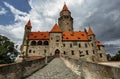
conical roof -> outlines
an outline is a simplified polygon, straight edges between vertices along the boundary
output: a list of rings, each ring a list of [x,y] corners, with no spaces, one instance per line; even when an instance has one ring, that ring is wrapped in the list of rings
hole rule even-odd
[[[32,27],[31,24],[30,20],[29,20],[26,25],[26,27],[32,28],[30,27]]]
[[[88,35],[94,35],[94,34],[91,28],[89,27],[88,31]]]
[[[68,10],[67,6],[68,5],[64,4],[62,11],[64,11]]]

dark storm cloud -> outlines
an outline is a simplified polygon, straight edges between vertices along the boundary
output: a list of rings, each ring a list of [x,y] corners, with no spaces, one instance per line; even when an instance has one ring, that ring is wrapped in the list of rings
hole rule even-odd
[[[116,52],[117,54],[120,48],[119,46],[111,44],[108,45],[105,45],[106,54],[107,53],[111,53],[109,54],[114,55]]]
[[[87,3],[89,5],[94,6],[92,9],[95,10],[93,9],[97,10],[94,12],[88,17],[86,19],[83,23],[83,26],[88,26],[89,24],[92,28],[93,26],[93,29],[97,36],[97,38],[103,41],[107,41],[120,39],[120,0],[103,0],[105,1],[99,0],[97,3],[99,4],[95,5],[94,4],[92,5],[92,2],[91,4]],[[89,8],[88,9],[89,11]]]

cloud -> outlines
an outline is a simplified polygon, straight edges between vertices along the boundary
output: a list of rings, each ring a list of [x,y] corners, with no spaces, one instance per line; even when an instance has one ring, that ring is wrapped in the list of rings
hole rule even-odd
[[[0,6],[0,15],[3,15],[7,13],[8,12],[4,9],[6,8],[1,8]]]
[[[102,0],[80,0],[76,1],[72,0],[51,0],[29,0],[29,4],[31,8],[32,9],[28,12],[30,13],[24,12],[23,12],[14,7],[8,3],[6,2],[4,2],[5,6],[10,9],[15,18],[15,20],[14,18],[15,23],[10,25],[5,25],[7,26],[0,25],[0,33],[4,35],[9,36],[13,40],[17,42],[18,39],[20,44],[22,43],[22,40],[24,31],[24,27],[28,20],[31,19],[32,25],[32,31],[50,31],[53,26],[57,20],[59,16],[59,12],[60,12],[64,4],[64,1],[65,1],[68,7],[68,8],[71,12],[71,14],[74,19],[74,29],[76,30],[80,30],[88,27],[91,26],[93,30],[96,35],[97,39],[101,41],[106,45],[110,44],[119,46],[118,45],[118,43],[120,39],[119,28],[120,30],[120,5],[120,1],[118,0],[111,1],[111,2],[108,0],[100,1]]]
[[[15,23],[14,24],[4,25],[0,25],[0,34],[7,36],[9,38],[14,42],[15,42],[15,44],[21,45],[24,33],[24,27],[26,23],[29,18],[29,14],[28,14],[25,12],[23,12],[17,9],[8,3],[6,2],[4,2],[4,4],[9,10],[10,8],[11,13],[13,14],[15,19],[14,18]]]
[[[6,2],[4,2],[5,6],[8,7],[14,16],[16,18],[13,20],[18,21],[22,21],[22,20],[26,21],[26,18],[25,17],[29,15],[30,14],[28,14],[25,12],[23,12],[13,7],[13,6]]]
[[[91,26],[94,30],[97,36],[97,38],[103,41],[108,41],[120,39],[120,36],[118,28],[119,30],[120,28],[120,9],[118,8],[120,8],[119,4],[120,6],[120,2],[119,0],[115,0],[111,2],[108,1],[110,0],[106,0],[102,1],[96,0],[98,4],[96,5],[95,6],[92,2],[91,4],[89,2],[87,3],[86,1],[86,4],[88,9],[85,10],[88,10],[88,15],[89,13],[89,9],[92,13],[89,17],[85,18],[84,22],[81,24],[84,26],[91,25]],[[90,5],[92,5],[92,8],[90,7],[92,9],[90,9],[88,8],[89,6]]]

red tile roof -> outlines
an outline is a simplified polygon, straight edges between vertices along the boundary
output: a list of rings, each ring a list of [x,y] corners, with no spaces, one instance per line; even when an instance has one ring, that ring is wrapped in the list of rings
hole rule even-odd
[[[84,32],[76,32],[69,31],[61,33],[63,34],[62,39],[64,41],[73,41],[77,40],[84,41],[88,41],[89,40],[86,33]],[[30,32],[29,36],[29,40],[49,40],[50,37],[49,32]]]
[[[99,46],[105,46],[101,43],[100,42],[100,41],[96,41],[96,45]]]
[[[81,40],[87,41],[88,39],[87,34],[84,32],[73,32],[67,31],[69,32],[63,32],[63,41],[67,41],[70,40],[75,41],[73,40],[78,40],[83,41]]]
[[[49,40],[49,32],[30,32],[29,37],[30,40]]]
[[[88,35],[94,35],[94,34],[91,28],[89,27],[88,31]]]
[[[62,11],[67,11],[68,9],[66,4],[64,4]]]
[[[32,27],[31,24],[30,19],[26,25],[27,27],[31,28]]]
[[[62,32],[62,31],[58,25],[56,24],[58,23],[56,23],[50,32]]]

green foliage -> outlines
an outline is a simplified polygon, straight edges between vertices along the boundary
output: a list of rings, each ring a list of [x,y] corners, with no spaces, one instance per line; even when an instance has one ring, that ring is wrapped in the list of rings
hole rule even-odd
[[[118,51],[118,53],[110,59],[113,61],[120,61],[120,51]]]
[[[110,61],[112,57],[111,56],[110,54],[105,55],[107,56],[107,60]]]
[[[17,50],[14,48],[14,43],[10,41],[7,37],[0,35],[0,64],[4,64],[9,63],[15,62],[14,61],[18,54]]]

